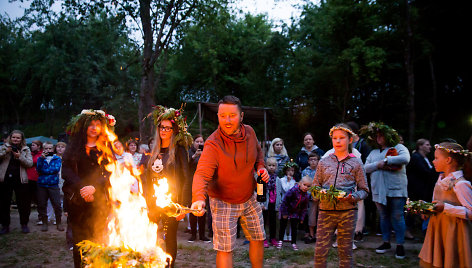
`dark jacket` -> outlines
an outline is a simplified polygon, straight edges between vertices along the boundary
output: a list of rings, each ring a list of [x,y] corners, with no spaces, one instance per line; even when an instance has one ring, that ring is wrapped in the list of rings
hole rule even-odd
[[[308,159],[309,153],[313,152],[319,155],[321,159],[321,157],[325,154],[325,151],[324,151],[315,145],[314,144],[312,151],[310,152],[307,151],[305,147],[302,147],[301,151],[299,152],[295,161],[298,164],[299,168],[299,174],[301,174],[304,169],[309,166]]]
[[[427,163],[423,156],[417,152],[414,152],[411,156],[410,161],[406,168],[407,175],[408,181],[408,195],[411,200],[422,200],[430,202],[432,199],[433,191],[438,175],[433,166],[430,168]]]
[[[85,154],[85,150],[74,157],[70,155],[66,154],[63,160],[62,175],[64,182],[63,189],[65,203],[67,201],[68,211],[74,220],[74,216],[86,216],[94,217],[91,215],[107,206],[107,189],[109,185],[109,174],[104,167],[104,163],[101,165],[98,164],[98,158],[101,154],[96,148],[92,148],[89,155]],[[86,202],[80,195],[80,189],[88,185],[92,185],[95,189],[94,198],[94,202]],[[73,150],[73,148],[66,148],[69,150]]]
[[[302,220],[304,219],[307,213],[308,202],[309,198],[309,193],[301,191],[298,184],[295,184],[284,196],[280,206],[280,216],[289,216],[289,218],[293,218],[297,219]]]
[[[181,146],[177,146],[175,153],[175,162],[172,164],[168,164],[169,154],[167,150],[163,150],[162,163],[164,167],[161,173],[158,174],[153,171],[152,168],[148,168],[142,182],[144,195],[147,201],[148,206],[151,211],[151,214],[155,213],[159,211],[155,204],[154,189],[153,185],[161,178],[164,177],[167,179],[169,186],[169,192],[172,196],[172,201],[184,206],[190,206],[191,196],[191,178],[189,172],[189,162],[187,150]]]

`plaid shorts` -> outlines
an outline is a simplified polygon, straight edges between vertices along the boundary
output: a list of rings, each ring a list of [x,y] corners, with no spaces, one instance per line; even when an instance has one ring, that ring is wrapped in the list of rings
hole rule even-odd
[[[214,250],[225,252],[230,252],[234,250],[236,242],[237,224],[239,217],[240,219],[240,224],[248,241],[260,241],[265,239],[264,225],[261,206],[256,200],[255,193],[249,200],[241,204],[231,204],[215,198],[210,197],[210,205],[212,216],[213,240]]]

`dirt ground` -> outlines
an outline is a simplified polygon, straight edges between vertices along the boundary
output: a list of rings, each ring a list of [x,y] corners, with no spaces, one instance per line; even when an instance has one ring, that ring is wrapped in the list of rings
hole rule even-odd
[[[12,219],[9,234],[0,236],[0,267],[54,268],[61,267],[73,267],[72,252],[66,247],[65,232],[58,231],[51,225],[48,232],[40,232],[40,226],[35,225],[37,217],[37,212],[33,210],[30,217],[30,224],[31,234],[21,234],[18,212],[13,208],[11,214]],[[406,253],[406,258],[400,261],[394,258],[394,249],[384,254],[376,254],[374,249],[381,244],[381,237],[373,234],[365,237],[363,242],[355,243],[358,247],[354,252],[354,262],[356,267],[418,267],[418,254],[422,245],[422,241],[407,241],[405,245]],[[186,242],[190,234],[184,233],[187,222],[182,222],[179,229],[178,238],[179,243],[176,267],[215,267],[215,260],[216,254],[211,243],[204,243],[198,240],[193,243]],[[297,243],[300,250],[296,252],[292,250],[290,243],[284,243],[284,247],[280,250],[272,247],[266,249],[264,256],[264,267],[313,267],[314,244],[305,244],[302,240]],[[238,246],[234,253],[234,267],[250,267],[248,251],[248,245],[244,245],[245,238],[239,238],[237,244]],[[328,267],[338,267],[337,249],[330,249],[328,260]],[[302,230],[299,235],[303,236]]]

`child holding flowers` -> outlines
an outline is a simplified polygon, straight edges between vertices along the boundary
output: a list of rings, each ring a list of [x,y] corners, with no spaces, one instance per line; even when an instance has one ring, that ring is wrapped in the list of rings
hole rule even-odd
[[[288,191],[284,197],[280,206],[280,222],[279,239],[277,247],[278,249],[282,248],[283,239],[286,227],[290,220],[291,232],[291,242],[293,250],[297,251],[298,249],[296,244],[297,236],[298,225],[299,223],[303,224],[303,221],[307,213],[307,211],[309,196],[307,192],[310,187],[312,183],[312,178],[306,176],[301,179],[299,183],[294,186]]]
[[[471,267],[472,263],[472,189],[471,182],[466,180],[461,169],[467,159],[471,154],[460,145],[452,142],[444,142],[434,146],[436,149],[433,164],[437,172],[441,172],[435,186],[433,196],[434,210],[435,214],[430,217],[429,224],[422,249],[419,255],[421,267]]]
[[[329,135],[333,142],[334,153],[324,158],[319,162],[313,184],[313,190],[316,189],[315,199],[319,199],[319,212],[317,232],[316,236],[315,261],[315,267],[326,267],[331,238],[336,229],[338,233],[337,237],[339,258],[339,267],[353,267],[352,246],[354,233],[357,202],[366,198],[369,190],[367,184],[365,172],[361,161],[352,154],[352,149],[351,145],[354,133],[347,124],[338,124],[331,128]]]

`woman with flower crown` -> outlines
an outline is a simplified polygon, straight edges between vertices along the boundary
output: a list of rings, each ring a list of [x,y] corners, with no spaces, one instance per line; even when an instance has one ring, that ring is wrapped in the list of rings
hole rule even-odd
[[[182,114],[182,109],[166,108],[159,104],[149,116],[153,115],[154,123],[157,128],[154,136],[155,144],[152,150],[147,169],[147,173],[143,181],[143,190],[150,212],[150,219],[156,222],[162,220],[164,225],[166,252],[172,257],[169,267],[174,267],[177,250],[177,232],[179,221],[184,218],[185,214],[180,215],[176,217],[169,217],[163,214],[156,206],[155,201],[153,184],[165,177],[169,185],[169,193],[171,193],[172,201],[185,206],[190,206],[191,188],[192,179],[189,172],[189,165],[188,150],[193,141],[191,136],[187,131],[187,126],[186,121]]]
[[[365,164],[366,173],[371,173],[371,178],[372,196],[380,215],[380,224],[383,243],[376,249],[376,253],[383,254],[391,249],[390,239],[392,226],[395,231],[396,247],[395,258],[400,259],[405,258],[405,252],[404,245],[406,227],[404,216],[404,207],[406,203],[407,195],[407,185],[406,166],[410,160],[410,154],[407,148],[400,143],[400,137],[396,130],[380,122],[372,122],[367,125],[362,127],[360,131],[361,135],[365,136],[369,145],[374,148],[367,157]]]
[[[114,117],[105,113],[103,110],[90,110],[84,110],[78,115],[72,118],[67,129],[70,136],[70,142],[64,154],[62,170],[62,176],[64,180],[63,190],[64,194],[64,202],[67,202],[69,223],[72,230],[74,246],[73,248],[74,266],[81,267],[81,258],[76,244],[84,240],[100,242],[102,238],[102,233],[106,228],[106,222],[108,207],[106,193],[109,173],[104,169],[104,163],[99,161],[99,157],[109,148],[108,140],[105,131],[106,127],[111,128],[115,125],[115,121]]]

